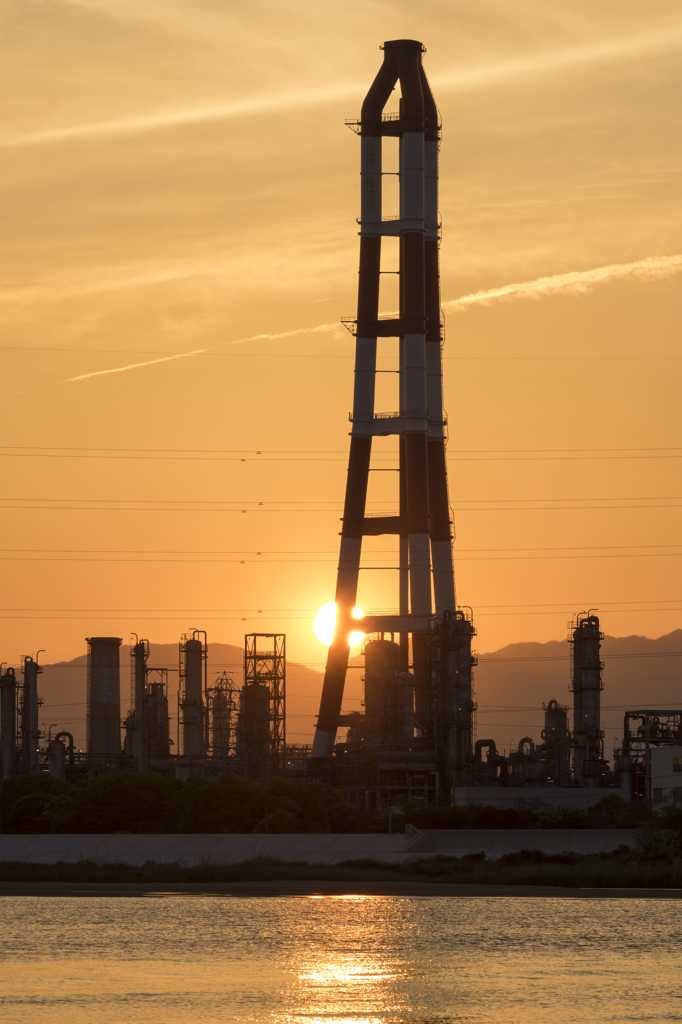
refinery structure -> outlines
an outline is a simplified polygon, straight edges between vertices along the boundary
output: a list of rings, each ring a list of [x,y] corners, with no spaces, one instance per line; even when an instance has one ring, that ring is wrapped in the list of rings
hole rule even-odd
[[[447,424],[443,409],[442,374],[443,321],[440,309],[438,171],[441,120],[422,65],[423,45],[410,39],[385,42],[383,63],[364,101],[359,121],[348,122],[361,140],[361,189],[358,313],[345,323],[355,338],[355,377],[350,447],[335,599],[337,621],[328,654],[313,747],[286,745],[286,651],[284,634],[251,634],[245,637],[243,685],[237,686],[225,671],[209,684],[207,635],[196,629],[180,637],[178,666],[151,666],[149,641],[132,637],[130,712],[122,722],[120,683],[121,637],[88,638],[87,750],[78,752],[68,731],[45,736],[39,730],[38,659],[23,658],[20,677],[9,667],[0,676],[0,751],[3,777],[47,771],[60,778],[83,781],[106,770],[256,778],[281,773],[332,783],[353,803],[367,810],[386,810],[409,803],[586,808],[608,793],[656,804],[682,800],[682,712],[635,708],[625,711],[622,743],[607,760],[601,723],[602,670],[600,621],[592,609],[578,614],[570,626],[572,710],[548,693],[541,738],[523,737],[514,751],[502,752],[493,738],[476,737],[474,613],[456,602],[446,460]],[[364,537],[396,536],[399,564],[394,612],[355,618]],[[396,443],[398,515],[368,515],[366,503],[374,437],[393,437]],[[384,338],[398,340],[398,411],[386,412],[375,408],[377,351]],[[364,702],[362,712],[341,713],[352,631],[364,631]],[[382,204],[382,139],[398,139],[400,214],[384,218]],[[398,276],[399,308],[395,315],[380,315],[382,274]],[[382,239],[398,239],[398,265],[382,271]],[[401,92],[398,112],[384,109],[397,84]],[[171,709],[177,716],[177,730],[171,735]]]
[[[86,750],[76,750],[72,733],[64,730],[45,735],[38,728],[39,699],[37,681],[42,669],[33,658],[23,658],[21,679],[11,667],[0,676],[0,753],[3,777],[47,771],[56,777],[77,782],[111,771],[157,772],[185,779],[194,776],[253,778],[275,774],[300,756],[298,749],[287,750],[285,733],[286,689],[285,637],[280,634],[250,634],[245,637],[244,684],[240,688],[224,670],[209,684],[207,639],[204,631],[192,630],[180,638],[178,667],[150,665],[150,641],[133,636],[130,643],[130,709],[124,720],[121,715],[121,637],[87,637],[87,709]],[[175,733],[170,729],[173,716],[178,724]]]

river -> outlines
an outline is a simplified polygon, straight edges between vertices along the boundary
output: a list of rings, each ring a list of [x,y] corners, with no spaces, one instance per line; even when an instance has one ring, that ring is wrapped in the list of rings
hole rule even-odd
[[[0,1018],[4,1024],[215,1024],[222,1022],[296,1024],[607,1024],[682,1021],[681,901],[651,899],[471,898],[346,896],[246,898],[172,895],[151,898],[98,898],[3,897],[0,901]]]

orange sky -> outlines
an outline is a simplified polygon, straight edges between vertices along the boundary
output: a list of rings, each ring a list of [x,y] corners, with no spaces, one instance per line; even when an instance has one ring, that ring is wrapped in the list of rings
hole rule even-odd
[[[210,639],[240,644],[246,630],[284,630],[292,659],[318,665],[326,653],[310,629],[315,609],[333,596],[352,389],[353,341],[337,320],[354,312],[358,254],[359,144],[343,123],[356,114],[381,60],[383,38],[419,37],[444,124],[441,185],[443,298],[446,311],[445,391],[450,427],[450,490],[455,513],[458,598],[475,609],[479,652],[516,640],[561,639],[573,613],[597,606],[607,633],[660,635],[680,626],[679,574],[682,440],[679,427],[682,220],[680,216],[682,14],[676,0],[571,0],[559,7],[529,0],[227,3],[211,0],[9,0],[3,14],[2,218],[0,299],[3,445],[2,453],[3,631],[0,661],[45,648],[45,662],[80,655],[86,635],[139,635],[171,643],[187,628],[206,628]],[[364,610],[396,607],[396,572],[364,572],[359,601]],[[373,474],[372,511],[393,509],[395,475]],[[367,539],[368,565],[395,565],[394,537]],[[397,408],[395,376],[381,375],[377,410]],[[391,466],[396,439],[380,439],[375,450]],[[496,289],[541,278],[555,280],[498,294]],[[393,366],[394,342],[385,341],[381,365]]]

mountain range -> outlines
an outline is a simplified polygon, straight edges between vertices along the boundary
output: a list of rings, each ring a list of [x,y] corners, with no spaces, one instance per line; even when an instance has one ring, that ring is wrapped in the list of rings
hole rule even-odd
[[[474,675],[477,703],[477,737],[494,738],[499,749],[508,750],[527,734],[539,743],[543,721],[542,704],[554,699],[570,706],[570,653],[567,641],[551,641],[544,643],[514,643],[480,657]],[[606,755],[609,759],[614,740],[622,736],[623,711],[646,708],[682,709],[682,628],[663,636],[655,639],[643,636],[605,637],[602,643],[603,675],[602,720],[606,735]],[[39,694],[43,701],[40,715],[41,729],[65,729],[72,733],[77,748],[85,748],[87,654],[70,660],[44,666],[39,681]],[[287,662],[287,738],[290,743],[311,742],[322,683],[322,672],[295,662]],[[172,739],[176,739],[177,722],[178,648],[177,644],[151,644],[148,666],[169,668],[169,707]],[[226,671],[237,687],[243,684],[243,650],[235,645],[210,643],[208,650],[209,682]],[[343,710],[361,710],[363,657],[351,659]],[[121,648],[121,689],[123,718],[129,706],[130,674],[126,647]]]

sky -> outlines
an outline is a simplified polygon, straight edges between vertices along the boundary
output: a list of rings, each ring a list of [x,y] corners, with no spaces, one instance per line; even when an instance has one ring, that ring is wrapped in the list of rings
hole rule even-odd
[[[458,600],[474,609],[480,653],[517,641],[562,640],[575,613],[596,607],[608,634],[660,636],[681,625],[679,580],[682,441],[679,412],[682,255],[681,168],[682,10],[674,0],[569,0],[560,6],[526,0],[228,2],[223,0],[4,0],[1,8],[0,263],[3,590],[0,659],[12,663],[43,648],[47,663],[80,655],[90,635],[142,636],[168,644],[189,628],[206,629],[210,640],[241,644],[245,631],[285,632],[291,659],[321,668],[326,651],[311,632],[315,611],[333,597],[352,398],[353,341],[338,319],[355,311],[358,260],[359,142],[343,122],[356,116],[381,60],[383,39],[415,37],[426,45],[425,64],[441,114],[442,295],[446,321],[444,372]],[[364,611],[397,607],[395,538],[369,538],[358,600]],[[372,474],[370,511],[395,511],[394,474]],[[379,376],[377,411],[397,409],[395,375]],[[395,439],[375,444],[376,465],[395,465]],[[395,366],[395,342],[381,341],[381,368]],[[388,285],[381,308],[396,308]]]

